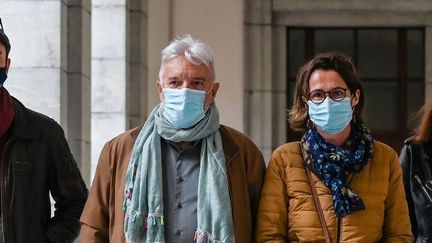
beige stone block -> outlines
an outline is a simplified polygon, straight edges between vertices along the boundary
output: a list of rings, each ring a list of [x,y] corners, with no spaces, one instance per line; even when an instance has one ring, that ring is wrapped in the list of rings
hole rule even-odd
[[[245,81],[246,83],[245,90],[253,90],[268,91],[272,90],[272,50],[271,27],[267,26],[247,25],[245,29]]]
[[[244,5],[245,23],[250,24],[271,24],[272,18],[272,1],[266,0],[246,0],[245,2],[244,0]]]

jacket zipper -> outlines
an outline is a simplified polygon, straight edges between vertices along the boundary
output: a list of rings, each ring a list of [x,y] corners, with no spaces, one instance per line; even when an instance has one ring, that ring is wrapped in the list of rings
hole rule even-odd
[[[425,187],[422,181],[418,175],[416,174],[413,175],[415,179],[419,185],[426,198],[426,200],[430,203],[432,203],[432,198],[431,196]]]

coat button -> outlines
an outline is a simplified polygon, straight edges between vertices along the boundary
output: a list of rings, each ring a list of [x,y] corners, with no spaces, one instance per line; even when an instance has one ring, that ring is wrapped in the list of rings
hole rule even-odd
[[[177,208],[180,208],[178,209],[182,208],[182,204],[180,203],[178,203]]]
[[[181,234],[181,231],[179,230],[177,230],[175,234],[178,236],[182,235]]]
[[[184,178],[183,177],[179,177],[178,181],[181,182],[185,181],[184,180]]]

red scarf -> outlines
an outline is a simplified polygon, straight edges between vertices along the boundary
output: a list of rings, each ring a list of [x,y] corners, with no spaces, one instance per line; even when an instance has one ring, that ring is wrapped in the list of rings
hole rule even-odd
[[[3,148],[8,138],[7,133],[12,124],[15,114],[15,109],[12,102],[12,98],[8,92],[5,88],[0,88],[0,156],[2,156]]]

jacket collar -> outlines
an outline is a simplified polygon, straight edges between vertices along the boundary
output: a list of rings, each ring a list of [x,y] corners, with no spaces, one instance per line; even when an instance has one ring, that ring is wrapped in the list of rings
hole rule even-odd
[[[36,138],[41,136],[41,134],[40,127],[37,127],[36,123],[31,121],[30,112],[23,104],[16,99],[17,98],[12,97],[12,102],[15,108],[15,116],[12,124],[10,136],[12,138],[16,137],[25,138]]]
[[[139,126],[130,130],[130,137],[132,138],[133,142],[135,142],[139,134],[143,127],[143,125]]]
[[[223,150],[225,155],[226,163],[229,164],[229,163],[239,152],[239,148],[229,134],[229,132],[225,126],[221,125],[219,129],[221,135],[223,147]],[[143,126],[142,125],[140,126],[135,128],[131,130],[130,131],[130,135],[133,141],[135,142],[137,137],[139,134]]]
[[[234,157],[239,154],[239,148],[230,135],[228,130],[225,126],[221,125],[219,129],[221,135],[223,146],[224,153],[225,155],[226,163],[229,164]]]

